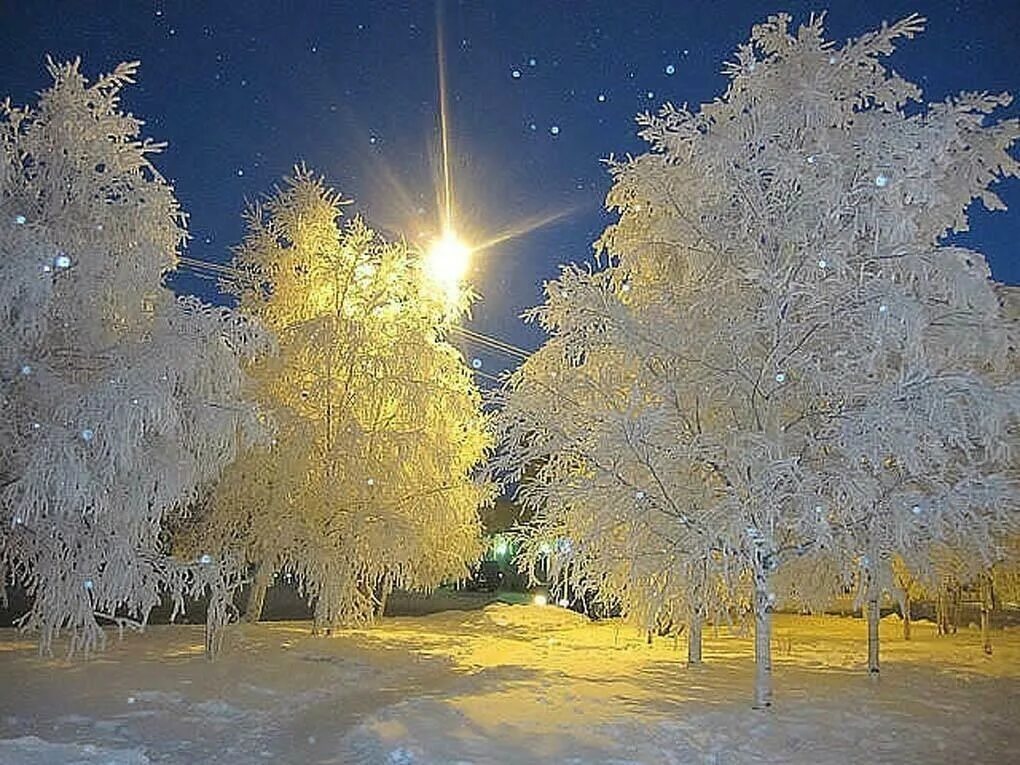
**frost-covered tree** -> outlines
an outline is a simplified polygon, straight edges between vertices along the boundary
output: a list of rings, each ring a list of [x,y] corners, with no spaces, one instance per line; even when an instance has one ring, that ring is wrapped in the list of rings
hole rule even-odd
[[[302,168],[283,187],[248,214],[248,233],[236,252],[237,277],[227,284],[239,299],[239,310],[275,335],[278,350],[260,357],[250,368],[258,389],[258,401],[273,418],[277,432],[272,447],[253,450],[228,471],[210,500],[210,513],[195,534],[224,553],[235,551],[258,568],[249,618],[258,618],[265,589],[277,571],[294,573],[314,603],[316,628],[369,619],[392,588],[430,588],[445,580],[462,578],[481,552],[478,507],[491,498],[491,486],[473,477],[490,441],[479,393],[459,352],[443,338],[448,325],[461,314],[423,274],[420,255],[403,243],[386,243],[357,216],[342,222],[339,196]]]
[[[984,651],[991,653],[989,626],[994,603],[1002,597],[1011,598],[1017,593],[1017,568],[1020,563],[1020,538],[996,533],[992,539],[979,535],[944,530],[940,534],[918,537],[908,560],[897,555],[893,557],[891,592],[899,602],[903,618],[903,637],[909,640],[911,631],[911,605],[914,600],[929,599],[935,603],[939,635],[955,632],[965,588],[969,593],[969,599],[980,604]],[[1007,341],[1003,368],[1007,377],[1017,380],[1020,367],[1018,323],[1020,319],[1020,288],[997,284],[994,289],[1000,304]],[[1015,456],[1006,466],[1011,481],[1015,483],[1018,477]],[[924,512],[924,505],[912,506],[912,513]],[[877,642],[872,642],[872,651],[877,650]]]
[[[689,658],[694,664],[701,660],[700,629],[702,618],[727,603],[728,559],[716,554],[722,541],[715,531],[702,525],[687,509],[711,500],[711,484],[693,464],[684,465],[647,447],[650,441],[669,437],[645,415],[653,404],[645,379],[645,361],[633,347],[609,337],[611,317],[623,311],[629,283],[615,283],[613,269],[595,273],[572,267],[564,269],[560,281],[547,285],[548,303],[533,313],[550,333],[548,341],[516,372],[496,423],[504,446],[496,462],[521,481],[520,499],[533,514],[530,543],[523,546],[523,557],[533,571],[611,608],[618,607],[646,630],[664,622],[687,626]]]
[[[141,625],[161,596],[171,595],[180,607],[183,597],[224,586],[217,560],[180,561],[168,556],[167,528],[177,522],[204,483],[213,480],[255,431],[253,409],[242,404],[243,377],[237,356],[254,342],[253,334],[227,312],[206,308],[193,299],[178,299],[161,283],[186,238],[185,220],[172,189],[148,160],[161,146],[139,138],[141,122],[119,108],[120,90],[133,80],[138,64],[122,64],[90,85],[76,62],[58,65],[48,62],[53,84],[33,107],[15,107],[7,100],[0,111],[0,575],[26,588],[32,606],[22,625],[40,632],[40,648],[48,652],[61,629],[70,631],[70,652],[89,652],[105,641],[98,619]]]
[[[670,566],[675,590],[659,592],[660,603],[689,600],[691,563],[708,562],[732,598],[746,582],[755,619],[756,707],[771,703],[770,615],[779,597],[818,600],[849,581],[862,582],[862,597],[876,610],[878,593],[891,588],[893,559],[921,569],[935,544],[952,544],[990,564],[1017,523],[1017,489],[1008,471],[1020,395],[1004,360],[1009,338],[983,255],[945,241],[945,234],[967,228],[967,208],[976,197],[992,210],[1003,206],[988,186],[1019,171],[1009,151],[1019,133],[1016,119],[989,124],[986,115],[1010,101],[1007,95],[966,94],[922,108],[919,89],[881,65],[897,38],[914,36],[923,26],[916,15],[838,46],[825,40],[819,16],[792,33],[785,14],[757,26],[726,71],[731,81],[723,96],[695,111],[670,105],[638,119],[652,151],[611,167],[615,182],[607,204],[620,215],[596,244],[606,264],[599,272],[570,267],[546,288],[547,302],[533,313],[551,337],[515,374],[507,386],[498,432],[505,447],[499,464],[515,478],[526,463],[543,465],[521,492],[536,514],[537,537],[563,536],[573,543],[561,570],[580,565],[633,584],[653,573],[636,565],[642,550],[660,550],[657,565]],[[607,559],[591,529],[612,531],[615,558]],[[877,670],[877,614],[872,610],[874,666]]]

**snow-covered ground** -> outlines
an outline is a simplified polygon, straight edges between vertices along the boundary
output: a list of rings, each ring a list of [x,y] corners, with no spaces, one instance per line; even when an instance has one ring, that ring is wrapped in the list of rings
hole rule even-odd
[[[915,624],[913,642],[903,642],[897,617],[883,620],[883,671],[878,681],[865,675],[865,624],[857,618],[777,616],[775,645],[776,706],[768,712],[754,712],[749,705],[753,669],[750,637],[706,630],[705,667],[686,668],[684,640],[658,639],[650,648],[633,628],[612,623],[591,624],[572,612],[550,607],[492,604],[483,610],[386,619],[375,627],[328,638],[311,638],[306,622],[234,626],[219,661],[206,662],[200,626],[152,627],[145,636],[130,636],[90,662],[39,660],[31,640],[11,630],[0,630],[0,763],[11,765],[189,763],[379,763],[385,765],[484,763],[926,763],[1006,763],[1020,756],[1020,631],[994,632],[995,655],[984,657],[974,628],[938,639],[928,623]]]

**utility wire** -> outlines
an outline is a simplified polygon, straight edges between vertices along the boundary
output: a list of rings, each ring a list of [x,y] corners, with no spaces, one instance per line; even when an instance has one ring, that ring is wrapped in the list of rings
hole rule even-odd
[[[524,358],[529,357],[531,352],[502,340],[497,339],[466,327],[458,325],[456,329],[460,332],[467,336],[498,344],[505,349]]]
[[[452,334],[459,335],[462,339],[480,346],[489,351],[520,361],[526,360],[530,357],[530,353],[524,349],[492,336],[455,324],[448,328]],[[239,271],[230,265],[203,260],[186,256],[178,256],[178,268],[183,268],[190,271],[196,276],[207,279],[237,278]],[[495,381],[500,381],[491,375],[487,376]],[[486,374],[475,370],[479,374],[484,376]]]
[[[460,336],[467,341],[476,343],[496,352],[520,360],[526,360],[530,355],[527,351],[499,339],[455,324],[449,331]]]
[[[182,266],[193,271],[200,272],[211,272],[228,277],[236,277],[238,274],[238,270],[225,264],[217,263],[184,256],[178,256],[178,267]]]
[[[473,373],[482,379],[496,383],[500,385],[503,381],[499,376],[493,375],[486,372],[480,371],[482,370],[472,369]]]

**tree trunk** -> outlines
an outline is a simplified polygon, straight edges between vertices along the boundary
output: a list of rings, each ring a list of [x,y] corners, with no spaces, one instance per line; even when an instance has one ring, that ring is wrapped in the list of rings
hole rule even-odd
[[[992,648],[989,631],[989,622],[990,610],[983,605],[982,604],[981,615],[981,634],[983,651],[987,655],[992,655]]]
[[[701,665],[703,656],[702,648],[703,626],[703,620],[707,610],[705,604],[707,572],[707,560],[702,558],[701,565],[696,570],[695,586],[692,593],[692,599],[688,614],[688,665]]]
[[[371,589],[371,595],[373,602],[372,614],[373,618],[381,618],[384,614],[390,592],[393,590],[388,576],[382,576]]]
[[[992,598],[990,577],[984,574],[981,578],[980,592],[981,600],[981,629],[982,645],[984,653],[990,656],[992,653],[992,647],[989,630],[990,624],[990,617],[992,609]]]
[[[756,670],[753,708],[760,710],[770,708],[772,697],[771,651],[772,604],[768,587],[768,578],[763,565],[759,563],[756,567],[755,576],[754,608],[755,616],[755,658]]]
[[[688,632],[688,665],[700,665],[702,662],[702,632],[703,620],[700,608],[694,608],[690,614]]]
[[[903,639],[907,641],[911,640],[911,599],[909,595],[905,594],[902,603],[903,627]]]
[[[334,623],[333,616],[334,610],[330,608],[329,597],[335,593],[323,591],[318,594],[313,612],[312,633],[315,636],[331,636],[333,631]]]
[[[871,593],[867,602],[868,642],[868,670],[872,675],[876,675],[880,672],[879,663],[879,635],[880,613],[878,597],[876,593]]]
[[[962,587],[957,583],[953,586],[951,604],[952,606],[950,627],[953,634],[956,634],[961,620],[962,600]]]
[[[229,600],[228,595],[220,580],[211,587],[205,627],[205,654],[207,659],[212,660],[221,652],[224,630],[229,620]]]
[[[947,603],[947,598],[944,585],[939,585],[936,601],[936,614],[937,634],[941,636],[948,634]]]
[[[259,563],[249,596],[244,616],[245,621],[249,623],[257,623],[261,617],[268,588],[271,583],[273,572],[269,562],[264,560]]]

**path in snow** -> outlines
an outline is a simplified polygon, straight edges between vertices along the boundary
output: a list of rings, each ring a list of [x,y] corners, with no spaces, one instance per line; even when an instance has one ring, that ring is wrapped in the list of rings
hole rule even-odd
[[[384,620],[378,626],[329,638],[311,638],[306,622],[234,626],[223,657],[210,665],[203,657],[202,628],[187,626],[152,627],[145,636],[130,636],[92,661],[71,663],[36,658],[34,644],[11,630],[0,630],[0,762],[16,765],[186,763],[387,763],[715,763],[908,763],[1005,762],[1020,749],[1015,710],[1020,709],[1020,632],[995,633],[996,654],[985,658],[975,629],[939,639],[927,623],[915,624],[915,641],[902,642],[897,618],[883,619],[883,673],[877,682],[864,673],[864,622],[855,618],[777,616],[775,645],[776,707],[765,714],[748,708],[753,670],[750,637],[707,631],[704,668],[684,667],[685,645],[661,638],[650,648],[633,628],[612,623],[590,624],[574,613],[557,608],[493,605],[483,610]]]

